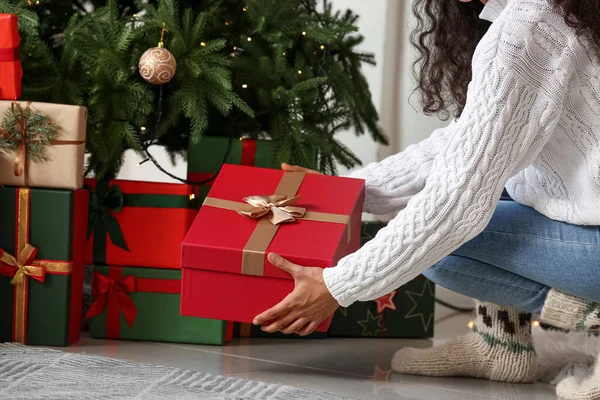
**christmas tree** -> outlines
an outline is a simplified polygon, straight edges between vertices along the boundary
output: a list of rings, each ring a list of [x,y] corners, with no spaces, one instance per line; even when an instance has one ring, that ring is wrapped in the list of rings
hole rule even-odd
[[[277,147],[277,162],[292,162],[335,174],[337,162],[349,168],[361,162],[335,136],[341,131],[352,128],[360,135],[368,133],[378,142],[385,143],[366,80],[361,71],[362,64],[374,64],[373,55],[356,50],[363,40],[356,28],[357,16],[350,11],[336,13],[328,1],[308,0],[267,0],[139,1],[0,0],[0,13],[17,13],[22,38],[21,55],[24,70],[23,99],[88,106],[88,150],[91,154],[88,170],[100,177],[115,177],[123,161],[123,153],[130,148],[143,153],[153,144],[164,145],[171,154],[185,154],[189,141],[197,142],[205,135],[237,138],[243,136],[274,139]],[[165,46],[178,62],[174,79],[163,85],[148,84],[137,71],[141,55],[159,42],[163,32]],[[318,165],[314,165],[313,153],[318,153]]]

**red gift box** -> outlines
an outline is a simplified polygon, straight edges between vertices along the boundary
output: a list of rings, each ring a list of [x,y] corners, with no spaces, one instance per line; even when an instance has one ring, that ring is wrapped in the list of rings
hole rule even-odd
[[[12,14],[0,14],[0,99],[5,100],[15,100],[21,96],[21,90],[22,70],[19,51],[20,39],[18,31],[18,20],[16,15]]]
[[[357,250],[360,246],[361,215],[364,198],[364,182],[360,180],[230,165],[224,165],[207,198],[182,245],[182,284],[181,311],[182,315],[250,323],[256,315],[273,306],[293,290],[294,282],[289,275],[268,262],[267,255],[274,252],[299,265],[325,268],[333,266],[344,256]],[[246,196],[284,194],[288,199],[297,196],[301,198],[292,206],[306,209],[306,214],[292,222],[275,225],[270,222],[268,215],[255,219],[239,215],[237,211],[251,211],[252,207],[243,202]],[[318,331],[327,331],[330,319],[319,326]]]
[[[192,185],[115,180],[98,182],[93,179],[86,179],[85,184],[91,190],[86,264],[92,264],[179,269],[181,244],[197,213],[193,206],[193,189]]]

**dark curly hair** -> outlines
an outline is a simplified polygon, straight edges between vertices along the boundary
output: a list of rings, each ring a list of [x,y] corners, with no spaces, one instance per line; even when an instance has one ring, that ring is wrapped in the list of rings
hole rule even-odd
[[[468,85],[471,79],[471,62],[476,46],[491,24],[478,18],[484,6],[480,0],[475,0],[465,3],[458,0],[414,0],[413,11],[417,19],[417,26],[411,36],[411,43],[418,49],[419,57],[414,64],[414,72],[418,85],[416,89],[421,95],[421,104],[425,113],[429,115],[438,114],[445,120],[452,115],[459,117],[465,105]],[[600,51],[600,0],[553,0],[556,6],[564,14],[566,23],[575,29],[579,35],[587,35]]]

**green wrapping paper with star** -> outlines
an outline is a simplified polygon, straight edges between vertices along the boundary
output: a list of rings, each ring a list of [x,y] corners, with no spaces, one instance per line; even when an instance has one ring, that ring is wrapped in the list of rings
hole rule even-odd
[[[377,337],[400,338],[433,338],[434,323],[435,285],[424,277],[420,276],[398,289],[374,301],[356,303],[346,308],[342,307],[336,311],[328,333],[330,337]],[[382,222],[363,222],[361,234],[361,241],[363,245],[375,237],[378,231],[386,225]]]

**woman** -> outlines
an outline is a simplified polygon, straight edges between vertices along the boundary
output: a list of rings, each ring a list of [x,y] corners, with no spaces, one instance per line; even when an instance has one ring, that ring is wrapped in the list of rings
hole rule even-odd
[[[546,322],[566,329],[600,331],[600,56],[600,0],[488,0],[478,20],[475,4],[461,4],[456,0],[414,0],[421,23],[414,41],[421,53],[419,80],[425,111],[430,113],[456,110],[456,119],[446,128],[435,131],[431,137],[382,162],[369,165],[351,176],[367,180],[366,212],[381,214],[400,211],[393,221],[359,251],[341,260],[338,265],[324,270],[296,266],[271,253],[269,261],[295,276],[296,288],[284,301],[254,319],[268,332],[309,334],[339,306],[375,299],[386,294],[422,273],[438,284],[480,300],[473,332],[448,344],[428,350],[402,349],[391,363],[397,372],[439,376],[472,376],[510,382],[532,382],[535,378],[535,357],[530,326],[531,313],[540,313]],[[577,399],[600,398],[600,367],[597,376],[574,386],[562,385],[563,397]],[[498,201],[505,187],[515,202]],[[302,168],[283,166],[293,171]]]

